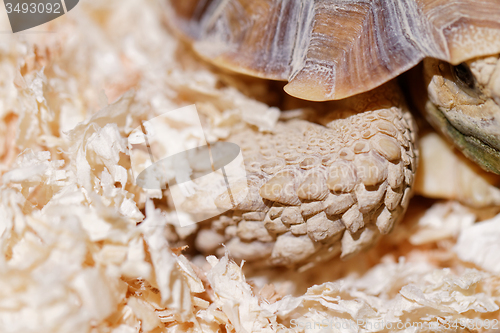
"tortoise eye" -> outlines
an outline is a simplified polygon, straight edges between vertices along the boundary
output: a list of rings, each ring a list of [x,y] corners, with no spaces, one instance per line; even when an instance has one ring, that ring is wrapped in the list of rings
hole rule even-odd
[[[468,65],[464,63],[452,67],[452,71],[455,78],[457,80],[462,83],[465,87],[472,89],[475,87],[475,82],[474,77]]]

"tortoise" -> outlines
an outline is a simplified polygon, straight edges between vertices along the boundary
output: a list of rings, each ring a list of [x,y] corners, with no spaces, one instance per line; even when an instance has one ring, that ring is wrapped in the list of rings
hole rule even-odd
[[[273,265],[301,265],[312,264],[337,256],[346,259],[373,245],[381,235],[389,233],[405,213],[412,195],[419,157],[416,123],[405,102],[404,94],[393,79],[424,61],[425,88],[429,96],[418,97],[431,124],[469,158],[489,172],[500,174],[500,3],[496,0],[317,0],[313,1],[249,0],[187,0],[167,2],[166,11],[169,25],[191,43],[196,53],[213,64],[241,73],[267,79],[289,81],[283,88],[289,95],[318,103],[318,110],[306,113],[299,119],[280,121],[272,132],[260,132],[250,129],[227,139],[240,145],[244,157],[250,191],[243,201],[234,208],[226,193],[218,197],[217,206],[234,210],[222,215],[198,232],[197,245],[202,251],[223,253],[219,243],[224,243],[233,258]],[[417,82],[407,82],[410,87]]]

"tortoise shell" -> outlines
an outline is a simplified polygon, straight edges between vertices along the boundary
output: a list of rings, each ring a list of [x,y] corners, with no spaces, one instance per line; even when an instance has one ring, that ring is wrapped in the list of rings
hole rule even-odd
[[[341,99],[370,90],[388,81],[414,66],[426,57],[437,58],[453,64],[458,64],[468,59],[500,52],[500,3],[496,0],[464,0],[460,1],[438,0],[315,0],[288,1],[272,0],[189,0],[185,1],[171,1],[168,7],[169,23],[192,40],[195,51],[218,65],[243,73],[263,78],[288,81],[284,91],[295,97],[317,101]]]

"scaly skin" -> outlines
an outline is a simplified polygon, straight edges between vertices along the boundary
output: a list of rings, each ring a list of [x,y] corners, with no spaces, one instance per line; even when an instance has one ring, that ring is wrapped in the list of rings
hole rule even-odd
[[[469,158],[478,164],[487,171],[500,174],[500,57],[494,56],[472,59],[458,66],[453,66],[445,62],[433,59],[425,59],[424,64],[425,77],[429,98],[426,104],[426,116],[436,129],[447,137]]]
[[[403,102],[399,89],[391,83],[375,90],[343,101],[330,102],[331,110],[327,115],[311,113],[304,118],[279,123],[272,133],[262,133],[252,130],[233,136],[228,140],[241,145],[251,193],[230,215],[224,215],[209,224],[208,228],[198,233],[197,246],[209,252],[225,251],[218,243],[225,243],[233,258],[260,262],[269,265],[290,265],[311,264],[339,255],[345,259],[374,244],[381,234],[387,234],[403,215],[411,196],[418,155],[415,145],[416,129],[413,119]],[[216,203],[221,208],[231,208],[231,202],[229,196],[220,196]],[[219,240],[212,246],[205,241],[211,238]],[[232,195],[238,196],[237,189]]]

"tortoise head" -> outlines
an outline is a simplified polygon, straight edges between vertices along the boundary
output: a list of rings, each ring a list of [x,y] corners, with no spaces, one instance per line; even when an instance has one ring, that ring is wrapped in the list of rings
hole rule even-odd
[[[427,117],[436,128],[453,141],[458,148],[468,157],[476,162],[485,170],[500,174],[500,55],[472,59],[456,65],[433,59],[427,59],[424,64],[427,87],[429,98],[426,104]]]

